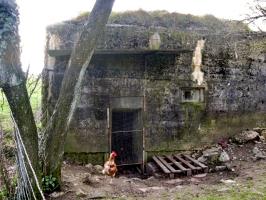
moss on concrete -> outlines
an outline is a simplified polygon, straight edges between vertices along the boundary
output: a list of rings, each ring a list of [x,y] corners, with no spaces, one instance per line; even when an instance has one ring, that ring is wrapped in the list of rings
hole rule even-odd
[[[90,163],[94,165],[102,165],[104,163],[105,159],[105,154],[107,153],[101,152],[99,153],[65,153],[64,155],[64,159],[70,162],[76,163],[79,164],[86,164]]]

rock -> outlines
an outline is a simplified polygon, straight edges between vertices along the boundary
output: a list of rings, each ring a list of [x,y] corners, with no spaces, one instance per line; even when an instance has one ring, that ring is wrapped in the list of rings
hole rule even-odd
[[[165,187],[153,186],[154,187],[149,187],[150,190],[165,190]]]
[[[76,195],[79,197],[86,197],[87,195],[83,190],[79,189],[78,190],[77,192],[76,190]]]
[[[228,188],[221,188],[216,191],[221,192],[226,192],[231,189]]]
[[[154,176],[156,178],[162,178],[163,176],[163,175],[159,173],[155,173]]]
[[[89,176],[87,176],[84,178],[82,180],[83,183],[88,185],[92,185],[94,182],[94,180],[91,176],[90,174]]]
[[[227,166],[215,166],[215,170],[216,172],[223,171],[227,169]]]
[[[265,142],[265,137],[261,135],[260,137],[259,135],[259,138],[261,142]]]
[[[87,199],[106,199],[106,194],[99,191],[96,191],[94,192],[87,197]]]
[[[153,186],[153,187],[139,188],[137,189],[143,192],[144,193],[145,193],[152,190],[156,191],[161,190],[165,190],[165,187],[163,187]]]
[[[225,184],[235,184],[236,182],[236,181],[229,179],[226,180],[222,179],[219,181]]]
[[[173,180],[169,180],[165,182],[166,184],[173,185],[177,185],[182,183],[184,181],[181,179],[171,179]]]
[[[183,186],[179,185],[174,188],[178,189],[183,189]]]
[[[219,155],[220,149],[221,148],[213,147],[209,149],[207,149],[202,152],[204,157],[209,157],[214,155],[216,155],[214,156]]]
[[[155,181],[157,179],[153,176],[150,177],[146,180],[151,181]]]
[[[102,173],[103,167],[100,165],[96,165],[95,164],[94,169],[97,173]]]
[[[206,163],[207,159],[206,157],[202,156],[197,159],[199,162]]]
[[[199,157],[200,156],[199,152],[195,152],[191,155],[192,159],[193,157],[194,159]]]
[[[262,135],[265,139],[266,138],[266,129],[261,132],[261,137]]]
[[[125,180],[129,179],[125,176],[121,175],[120,177],[119,175],[119,179]]]
[[[91,172],[93,171],[93,165],[90,163],[89,163],[84,166]]]
[[[254,155],[257,160],[260,159],[265,159],[266,157],[260,149],[259,151],[259,148],[255,146],[252,151]]]
[[[63,193],[65,192],[53,192],[53,193],[49,195],[49,196],[53,198],[57,198],[65,194]]]
[[[134,178],[129,179],[134,182],[143,182],[143,180],[139,178],[136,177]]]
[[[202,152],[203,154],[202,156],[198,158],[198,161],[201,162],[212,165],[213,164],[217,163],[219,160],[220,153],[221,149],[216,147],[211,147],[213,148],[207,149]]]
[[[261,154],[259,154],[255,156],[256,160],[266,159],[266,156]]]
[[[134,182],[130,179],[125,179],[127,180],[123,180],[123,183],[132,183]]]
[[[199,174],[192,176],[195,178],[203,178],[207,176],[207,173],[202,173],[204,174]]]
[[[104,177],[100,176],[95,176],[94,179],[96,182],[101,182],[99,181],[106,179]]]
[[[261,153],[262,152],[258,149],[259,148],[255,146],[252,151],[254,155],[255,154]]]
[[[257,127],[252,129],[254,130],[252,131],[255,131],[259,133],[260,134],[264,131],[266,131],[266,128]]]
[[[234,137],[234,141],[240,144],[246,143],[250,141],[258,140],[259,138],[259,133],[255,131],[243,131],[243,132],[239,134]]]
[[[148,192],[149,188],[139,188],[137,189],[144,193]]]
[[[195,178],[191,178],[190,181],[191,182],[197,184],[201,182],[199,179]]]
[[[223,150],[219,157],[219,161],[222,162],[226,162],[230,161],[230,158],[227,152]]]

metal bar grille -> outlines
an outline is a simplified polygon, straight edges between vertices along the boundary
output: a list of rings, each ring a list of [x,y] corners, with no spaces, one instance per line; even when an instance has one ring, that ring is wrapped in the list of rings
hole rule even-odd
[[[142,127],[141,118],[139,110],[125,110],[121,111],[112,111],[112,127],[111,146],[112,150],[116,151],[118,155],[117,160],[117,165],[127,165],[131,164],[142,163],[143,160],[142,155],[143,146],[142,137],[143,132]]]

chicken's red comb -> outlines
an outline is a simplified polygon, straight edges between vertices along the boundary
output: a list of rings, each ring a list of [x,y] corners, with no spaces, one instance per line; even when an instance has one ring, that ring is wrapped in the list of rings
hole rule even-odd
[[[117,153],[114,151],[112,151],[111,155],[115,157],[117,156]]]

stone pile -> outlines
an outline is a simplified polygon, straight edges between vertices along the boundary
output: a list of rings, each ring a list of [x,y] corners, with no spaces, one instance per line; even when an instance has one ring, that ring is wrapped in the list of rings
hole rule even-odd
[[[88,164],[84,166],[88,169],[89,173],[94,174],[102,174],[103,167],[100,165],[93,165],[90,163],[88,163]]]
[[[253,130],[249,130],[243,131],[232,138],[228,139],[223,139],[216,145],[202,151],[200,155],[198,156],[197,160],[209,166],[211,171],[218,171],[227,170],[234,171],[231,161],[237,160],[241,161],[250,160],[248,159],[255,160],[266,159],[266,153],[261,146],[261,145],[265,144],[266,128],[254,128]],[[237,156],[234,151],[237,147],[242,148],[247,144],[251,144],[252,148],[250,150],[246,149],[246,154],[242,153]]]
[[[260,135],[260,133],[256,131],[248,130],[246,131],[244,131],[237,135],[233,138],[233,141],[239,144],[242,144],[253,141],[257,141],[264,140],[264,137]]]

